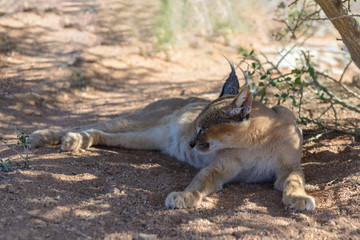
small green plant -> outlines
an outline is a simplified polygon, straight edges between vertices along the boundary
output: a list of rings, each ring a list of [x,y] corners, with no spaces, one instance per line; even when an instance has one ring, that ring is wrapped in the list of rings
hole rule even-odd
[[[78,72],[73,72],[72,75],[72,81],[71,85],[72,87],[76,87],[80,89],[83,89],[89,86],[92,82],[91,78],[84,76],[82,73]]]
[[[0,160],[0,171],[7,172],[11,171],[12,169],[13,163],[12,165],[11,159],[10,157],[8,158],[4,161],[1,157]]]
[[[24,134],[23,132],[19,133],[16,130],[17,134],[17,140],[18,138],[17,145],[23,148],[26,154],[25,157],[24,157],[19,153],[21,157],[23,157],[24,161],[24,168],[29,168],[30,162],[30,157],[28,155],[30,147],[31,142],[30,141],[29,136]]]
[[[23,132],[19,133],[15,126],[15,130],[17,135],[17,145],[23,149],[25,153],[25,156],[20,152],[8,144],[1,138],[0,140],[9,148],[15,152],[23,159],[23,165],[19,164],[16,164],[16,167],[23,168],[27,169],[30,168],[30,161],[29,152],[31,143],[28,135],[25,135]],[[3,171],[8,172],[13,170],[14,165],[11,160],[11,156],[5,160],[4,161],[1,157],[0,160],[0,171]]]

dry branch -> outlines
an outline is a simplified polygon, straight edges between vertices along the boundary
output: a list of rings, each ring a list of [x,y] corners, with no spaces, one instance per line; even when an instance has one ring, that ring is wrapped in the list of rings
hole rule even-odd
[[[360,25],[353,16],[347,15],[347,10],[343,6],[341,0],[314,0],[321,8],[324,12],[328,19],[330,20],[341,36],[342,40],[348,49],[352,59],[358,68],[360,69]],[[348,17],[341,17],[343,16],[350,16]]]

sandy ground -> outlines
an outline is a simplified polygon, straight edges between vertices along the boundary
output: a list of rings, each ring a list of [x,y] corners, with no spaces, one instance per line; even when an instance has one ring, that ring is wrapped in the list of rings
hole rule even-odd
[[[0,172],[0,239],[132,239],[140,236],[155,239],[360,239],[360,180],[350,175],[360,170],[360,145],[350,136],[329,133],[318,140],[304,144],[303,165],[307,182],[307,191],[316,198],[317,211],[296,212],[285,208],[281,201],[281,193],[273,189],[272,184],[228,184],[222,191],[212,194],[199,206],[193,209],[167,210],[163,204],[168,192],[184,189],[196,173],[196,169],[156,152],[134,151],[119,148],[95,147],[81,153],[60,153],[58,146],[41,147],[30,151],[30,169],[19,168],[10,172]],[[201,39],[196,47],[174,50],[167,53],[154,53],[151,40],[151,20],[158,6],[150,1],[108,1],[57,1],[38,2],[15,8],[15,12],[0,18],[0,133],[7,143],[17,150],[14,126],[19,130],[28,134],[35,130],[51,127],[58,129],[106,120],[125,113],[133,112],[158,99],[182,96],[194,96],[212,99],[217,96],[222,81],[229,69],[221,54],[237,59],[234,49],[216,42],[206,43]],[[3,160],[11,157],[12,163],[23,163],[16,153],[1,143],[0,156]],[[315,129],[308,129],[305,133],[305,139],[316,134]],[[360,118],[344,113],[343,118],[349,117],[356,123]],[[255,41],[260,45],[263,41],[258,37]]]

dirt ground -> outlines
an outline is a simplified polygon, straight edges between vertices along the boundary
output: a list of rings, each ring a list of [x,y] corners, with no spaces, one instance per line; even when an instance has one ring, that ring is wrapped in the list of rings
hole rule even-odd
[[[285,208],[281,201],[281,193],[275,190],[272,184],[228,184],[222,191],[209,195],[201,205],[193,209],[169,210],[163,206],[167,193],[184,189],[196,173],[195,169],[157,152],[135,151],[112,147],[94,147],[79,153],[61,153],[58,146],[42,147],[30,150],[30,169],[19,168],[10,172],[0,171],[0,239],[142,239],[280,239],[360,239],[360,179],[348,177],[360,170],[360,144],[351,136],[330,133],[304,145],[303,166],[307,182],[307,191],[316,198],[317,207],[315,211],[296,212]],[[229,68],[222,55],[237,59],[235,48],[217,41],[208,41],[198,37],[196,45],[159,53],[154,50],[151,34],[151,25],[158,8],[156,1],[124,1],[120,0],[68,1],[53,0],[49,1],[30,1],[14,6],[5,0],[3,9],[10,8],[14,11],[0,17],[0,134],[7,143],[17,150],[15,128],[29,135],[32,131],[49,127],[59,129],[106,120],[126,113],[133,112],[158,99],[183,96],[193,96],[215,99]],[[19,155],[0,142],[0,157],[20,163]],[[266,43],[260,33],[252,39],[244,39],[242,45],[259,46]],[[359,123],[359,117],[344,113],[342,117]],[[317,129],[306,129],[305,139],[315,135]]]

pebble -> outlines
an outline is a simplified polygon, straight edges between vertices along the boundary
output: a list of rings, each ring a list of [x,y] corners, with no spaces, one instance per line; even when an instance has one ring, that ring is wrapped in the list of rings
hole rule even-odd
[[[43,202],[43,206],[46,207],[50,206],[51,202],[52,201],[46,200]]]
[[[330,220],[328,221],[328,225],[333,226],[337,225],[336,224],[334,221]]]
[[[137,240],[153,240],[157,239],[157,235],[153,234],[147,234],[141,233],[134,239]]]

